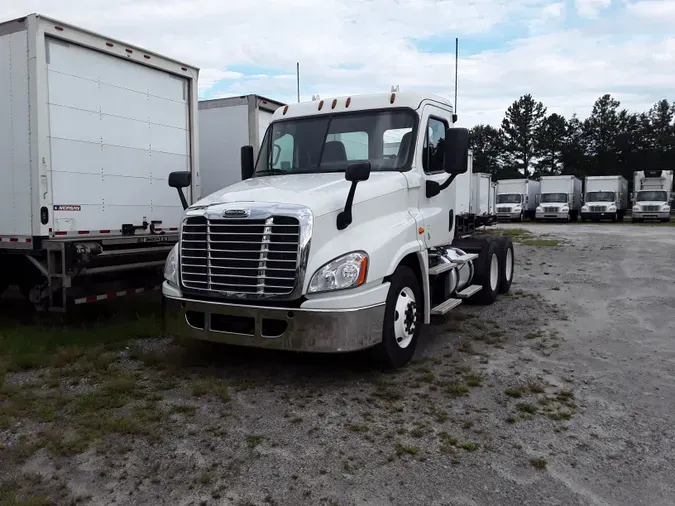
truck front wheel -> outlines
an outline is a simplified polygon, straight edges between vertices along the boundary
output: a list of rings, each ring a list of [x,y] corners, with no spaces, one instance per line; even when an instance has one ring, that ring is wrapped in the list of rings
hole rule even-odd
[[[405,265],[401,265],[395,271],[390,280],[390,286],[385,306],[385,312],[383,326],[382,341],[375,349],[376,358],[387,368],[398,368],[403,366],[411,360],[415,352],[423,321],[423,303],[419,280],[412,270]]]

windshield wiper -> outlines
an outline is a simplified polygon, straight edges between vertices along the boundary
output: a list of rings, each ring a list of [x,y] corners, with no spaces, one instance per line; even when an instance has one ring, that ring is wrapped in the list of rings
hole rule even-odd
[[[270,169],[266,170],[260,171],[254,173],[255,176],[266,175],[284,175],[289,173],[290,172],[284,170],[278,169]]]

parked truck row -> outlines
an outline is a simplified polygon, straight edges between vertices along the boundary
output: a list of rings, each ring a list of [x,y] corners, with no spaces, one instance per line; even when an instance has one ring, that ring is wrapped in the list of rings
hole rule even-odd
[[[629,206],[629,192],[627,180],[621,176],[586,176],[584,182],[572,175],[561,175],[557,176],[542,176],[539,180],[523,179],[511,179],[497,181],[497,216],[499,220],[520,221],[524,219],[533,219],[539,221],[598,221],[602,220],[623,221]],[[670,220],[670,203],[673,197],[673,171],[667,170],[635,171],[632,199],[632,221],[657,220],[665,222]]]

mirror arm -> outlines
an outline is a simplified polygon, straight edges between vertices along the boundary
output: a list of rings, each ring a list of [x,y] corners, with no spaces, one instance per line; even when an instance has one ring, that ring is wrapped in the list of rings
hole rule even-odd
[[[426,197],[431,198],[437,195],[442,191],[446,189],[454,180],[458,174],[451,174],[445,182],[441,183],[434,181],[426,181]]]
[[[176,188],[183,208],[185,210],[189,207],[188,203],[182,188]]]
[[[352,222],[352,208],[354,196],[356,188],[358,181],[352,181],[346,201],[344,210],[338,214],[336,222],[337,228],[338,230],[342,230],[348,227]]]

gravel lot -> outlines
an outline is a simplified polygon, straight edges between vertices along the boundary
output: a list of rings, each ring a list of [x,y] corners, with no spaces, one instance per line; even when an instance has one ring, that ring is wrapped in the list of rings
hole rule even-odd
[[[237,349],[203,343],[178,344],[157,338],[157,321],[144,316],[132,327],[102,323],[72,332],[76,343],[67,347],[55,346],[51,331],[31,325],[27,335],[7,324],[0,335],[0,504],[343,505],[675,505],[675,443],[672,402],[675,397],[675,228],[625,225],[518,225],[499,225],[516,240],[517,270],[510,294],[488,307],[464,305],[426,330],[414,363],[402,370],[387,373],[374,369],[367,355],[311,356]],[[2,349],[21,350],[21,343],[33,338],[44,344],[42,355]]]

